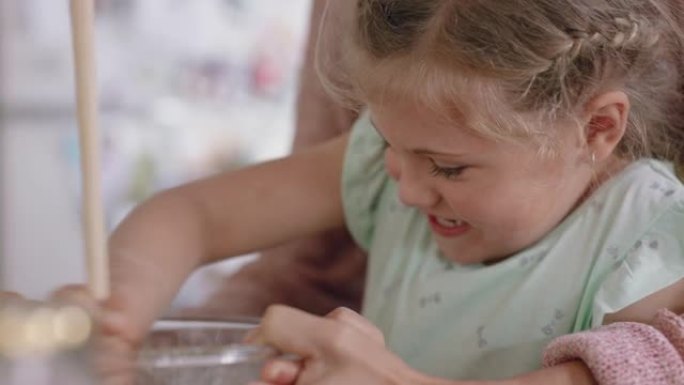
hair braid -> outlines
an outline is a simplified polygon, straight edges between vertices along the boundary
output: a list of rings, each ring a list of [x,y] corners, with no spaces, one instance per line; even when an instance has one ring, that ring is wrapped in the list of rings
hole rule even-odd
[[[345,56],[323,76],[340,78],[339,73],[347,73],[340,85],[328,82],[343,92],[343,98],[362,104],[394,97],[409,97],[447,115],[470,115],[475,130],[486,136],[501,138],[541,138],[540,143],[550,143],[555,135],[549,123],[559,119],[573,120],[592,98],[608,89],[621,89],[629,96],[631,107],[625,135],[617,149],[618,155],[628,158],[653,157],[678,162],[684,159],[684,3],[679,0],[517,0],[357,0],[355,19],[357,28],[345,49]]]

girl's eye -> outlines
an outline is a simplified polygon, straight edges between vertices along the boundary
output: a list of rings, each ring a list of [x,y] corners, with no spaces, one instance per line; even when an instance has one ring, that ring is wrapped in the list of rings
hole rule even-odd
[[[450,167],[441,167],[434,163],[433,162],[431,174],[434,176],[441,176],[447,179],[452,179],[460,175],[468,166]]]

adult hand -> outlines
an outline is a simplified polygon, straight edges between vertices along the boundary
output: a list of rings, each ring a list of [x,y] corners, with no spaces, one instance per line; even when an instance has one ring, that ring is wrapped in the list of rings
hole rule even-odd
[[[317,317],[299,310],[275,304],[267,310],[260,326],[248,339],[249,341],[269,344],[286,353],[294,354],[300,357],[300,361],[275,360],[267,363],[262,374],[262,382],[253,384],[304,385],[395,384],[416,384],[420,376],[395,355],[386,349],[382,333],[365,318],[346,308],[338,308],[324,317]]]

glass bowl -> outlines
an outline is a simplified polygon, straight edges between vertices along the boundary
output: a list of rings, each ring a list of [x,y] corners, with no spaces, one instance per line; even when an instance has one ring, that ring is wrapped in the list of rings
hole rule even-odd
[[[142,347],[137,361],[136,385],[244,385],[259,379],[262,367],[266,361],[277,356],[276,350],[267,346],[251,345],[242,343],[246,333],[257,325],[257,320],[237,319],[224,321],[170,320],[157,321]]]

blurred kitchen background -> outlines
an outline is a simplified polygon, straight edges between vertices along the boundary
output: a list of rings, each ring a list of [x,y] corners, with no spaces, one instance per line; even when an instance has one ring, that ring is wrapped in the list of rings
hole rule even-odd
[[[310,0],[97,0],[97,52],[103,156],[104,196],[108,226],[113,227],[136,203],[158,190],[212,173],[287,154],[293,132],[297,79],[308,30]],[[85,281],[80,215],[79,164],[68,0],[0,0],[0,289],[11,290],[39,299],[61,284]],[[193,301],[205,288],[235,267],[223,265],[201,272],[184,291],[179,301]]]

